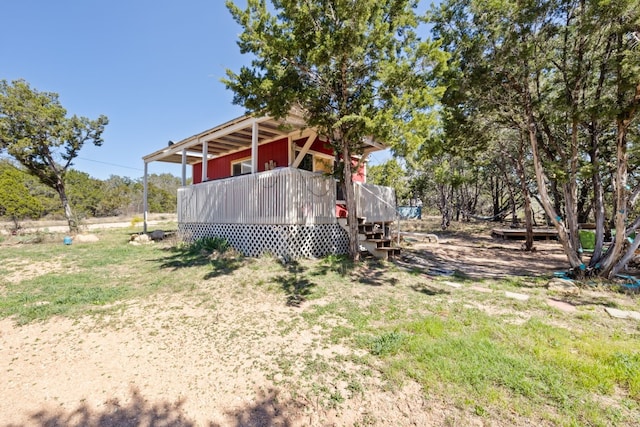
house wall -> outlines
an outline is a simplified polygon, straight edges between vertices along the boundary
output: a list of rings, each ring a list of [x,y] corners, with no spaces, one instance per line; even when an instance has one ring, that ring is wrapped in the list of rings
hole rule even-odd
[[[274,161],[276,167],[284,167],[288,166],[289,159],[288,150],[288,138],[283,138],[273,142],[258,146],[258,172],[265,171],[265,162]],[[231,169],[233,162],[251,157],[251,149],[247,149],[224,156],[208,160],[207,165],[207,176],[209,180],[215,180],[232,176]],[[310,149],[315,154],[322,154],[333,157],[333,152],[328,143],[316,138]],[[192,174],[193,184],[202,183],[202,163],[193,164]],[[366,182],[366,168],[363,164],[353,178],[354,182]],[[293,142],[298,148],[302,148],[306,142],[306,138],[295,140]]]
[[[258,147],[258,172],[265,171],[265,162],[273,160],[278,167],[287,166],[288,162],[288,152],[287,154],[288,141],[287,137]],[[211,180],[226,178],[231,176],[231,166],[233,162],[251,157],[251,148],[213,159],[208,160],[207,165],[207,177]],[[193,164],[193,184],[202,182],[202,163]]]

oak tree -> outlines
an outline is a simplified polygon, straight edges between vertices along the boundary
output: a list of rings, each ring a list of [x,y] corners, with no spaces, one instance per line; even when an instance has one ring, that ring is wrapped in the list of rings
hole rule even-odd
[[[89,142],[97,146],[102,144],[102,134],[108,122],[107,116],[100,115],[96,120],[75,116],[67,117],[67,112],[60,104],[57,93],[41,92],[31,88],[29,84],[23,80],[17,80],[10,83],[3,79],[0,83],[0,151],[4,150],[24,167],[28,172],[36,177],[45,185],[55,190],[59,197],[71,232],[77,232],[78,224],[68,199],[65,180],[67,172],[85,143]]]

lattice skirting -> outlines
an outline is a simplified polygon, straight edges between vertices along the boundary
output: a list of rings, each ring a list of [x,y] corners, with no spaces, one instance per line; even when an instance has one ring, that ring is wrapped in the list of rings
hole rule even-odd
[[[247,256],[256,257],[266,253],[270,253],[280,258],[287,259],[322,257],[331,254],[343,254],[348,253],[348,236],[346,231],[338,224],[304,225],[278,225],[179,223],[178,230],[181,239],[185,241],[193,241],[203,237],[221,237],[227,239],[232,247]]]

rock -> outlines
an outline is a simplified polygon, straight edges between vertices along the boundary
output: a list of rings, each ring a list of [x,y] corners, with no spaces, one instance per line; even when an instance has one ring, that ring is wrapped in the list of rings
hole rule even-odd
[[[457,283],[448,281],[444,281],[443,284],[451,287],[456,288],[458,289],[462,287],[462,284]]]
[[[79,234],[73,239],[77,242],[88,243],[93,242],[97,242],[100,240],[99,239],[96,235],[92,234]]]
[[[549,299],[546,301],[549,306],[568,313],[576,312],[577,308],[573,305],[569,303],[562,301],[554,299]]]
[[[606,307],[605,310],[611,317],[623,319],[630,319],[639,320],[640,322],[640,312],[622,310],[608,307]]]
[[[505,291],[505,296],[509,298],[515,299],[521,301],[526,301],[529,299],[529,295],[517,293],[513,292]]]
[[[165,232],[162,230],[155,230],[148,234],[151,239],[155,241],[162,240],[165,238]]]
[[[135,234],[131,236],[129,244],[137,245],[153,243],[153,242],[148,235],[144,234],[140,234],[140,235]]]
[[[546,287],[550,291],[556,292],[560,294],[567,295],[577,295],[580,293],[580,289],[573,281],[565,279],[557,278],[553,278],[548,282]]]

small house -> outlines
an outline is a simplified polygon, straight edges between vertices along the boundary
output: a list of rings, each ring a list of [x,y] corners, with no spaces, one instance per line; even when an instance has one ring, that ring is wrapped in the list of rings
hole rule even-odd
[[[189,241],[208,236],[224,237],[235,248],[246,256],[258,256],[267,252],[286,259],[305,257],[317,257],[348,252],[348,236],[344,227],[346,218],[345,204],[332,173],[334,164],[334,154],[328,143],[311,128],[306,127],[302,115],[291,113],[287,118],[278,120],[268,117],[243,116],[175,143],[170,142],[168,146],[144,157],[145,209],[145,233],[147,213],[146,197],[148,164],[155,161],[182,164],[182,186],[178,191],[177,207],[178,232],[182,239]],[[369,251],[376,252],[376,246],[389,247],[388,242],[380,245],[381,235],[371,233],[372,227],[388,231],[386,224],[396,219],[395,195],[392,188],[366,184],[366,162],[361,162],[362,166],[353,175],[358,216],[364,222],[362,231],[369,230],[368,238],[378,241]],[[370,139],[365,144],[364,156],[386,147],[382,144]],[[393,253],[392,249],[380,249],[378,256]],[[187,186],[187,167],[190,167],[192,182]]]

